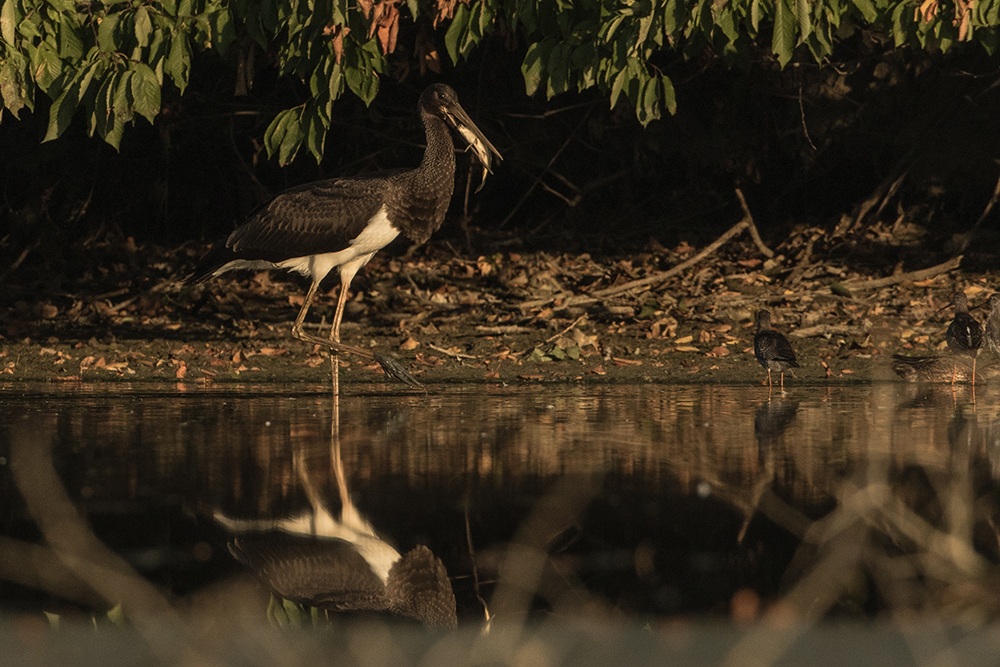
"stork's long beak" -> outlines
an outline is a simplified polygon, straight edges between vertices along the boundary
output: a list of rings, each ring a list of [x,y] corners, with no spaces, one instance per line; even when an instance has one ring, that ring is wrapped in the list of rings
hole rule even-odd
[[[482,181],[476,191],[480,190],[485,182],[486,173],[492,173],[491,164],[493,154],[499,160],[503,159],[499,152],[479,129],[460,105],[456,102],[444,108],[444,115],[448,122],[466,141],[484,170]]]

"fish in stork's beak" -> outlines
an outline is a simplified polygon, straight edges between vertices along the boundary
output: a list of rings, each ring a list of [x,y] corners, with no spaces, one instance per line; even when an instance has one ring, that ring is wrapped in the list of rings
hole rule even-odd
[[[499,152],[479,129],[461,106],[455,93],[451,88],[440,83],[435,86],[440,106],[440,114],[449,125],[465,139],[468,144],[468,149],[472,150],[483,169],[482,181],[476,191],[477,193],[483,186],[487,173],[492,173],[491,164],[493,154],[499,160],[503,159]]]

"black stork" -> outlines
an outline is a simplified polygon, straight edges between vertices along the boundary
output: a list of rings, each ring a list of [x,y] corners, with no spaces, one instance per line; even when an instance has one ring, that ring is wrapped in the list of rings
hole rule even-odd
[[[230,270],[243,269],[257,270],[280,269],[295,271],[313,280],[291,330],[295,338],[376,359],[389,374],[408,382],[413,379],[398,366],[363,349],[341,345],[339,331],[350,283],[359,269],[401,233],[416,244],[425,242],[442,224],[454,189],[455,150],[449,127],[463,137],[484,168],[483,177],[489,172],[492,156],[503,157],[476,126],[459,103],[456,93],[446,84],[432,84],[422,93],[417,107],[425,129],[426,149],[419,167],[409,170],[387,170],[351,177],[322,180],[291,188],[257,208],[224,242],[216,243],[197,265],[184,284],[199,284]],[[334,267],[339,270],[341,287],[328,341],[304,333],[303,322],[321,282]]]
[[[980,324],[970,315],[967,296],[964,292],[958,291],[952,296],[951,303],[956,309],[955,316],[948,328],[946,334],[946,343],[953,354],[969,356],[972,360],[972,384],[975,385],[976,365],[976,359],[983,344],[983,330]],[[955,380],[955,375],[953,375],[952,384]]]
[[[796,361],[795,353],[787,339],[781,334],[773,329],[771,325],[771,314],[767,309],[759,311],[757,315],[757,329],[754,339],[754,354],[760,364],[768,373],[768,386],[771,387],[771,374],[772,370],[781,372],[780,386],[783,391],[783,371],[800,365]]]

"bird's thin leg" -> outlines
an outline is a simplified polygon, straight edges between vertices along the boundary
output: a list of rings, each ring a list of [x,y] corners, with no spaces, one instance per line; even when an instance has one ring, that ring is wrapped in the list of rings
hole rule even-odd
[[[973,386],[975,386],[976,368],[976,361],[977,361],[976,357],[973,357],[972,381]]]
[[[783,369],[780,373],[780,388],[783,394]]]
[[[305,298],[302,306],[292,328],[292,334],[296,339],[303,340],[308,340],[302,329],[303,323],[312,301],[318,288],[318,283],[314,282],[310,287]]]
[[[342,268],[341,273],[341,282],[339,295],[334,317],[331,327],[329,338],[332,344],[340,344],[340,336],[339,331],[346,303],[347,296],[350,284],[356,269]],[[333,345],[331,345],[331,368],[333,393],[335,396],[339,395],[339,354]]]
[[[770,368],[767,369],[768,375],[768,383],[769,389],[772,385],[771,374],[771,372]]]
[[[349,288],[353,275],[342,274],[341,287],[330,333],[330,340],[336,343],[340,343],[340,338],[339,331],[346,303]]]

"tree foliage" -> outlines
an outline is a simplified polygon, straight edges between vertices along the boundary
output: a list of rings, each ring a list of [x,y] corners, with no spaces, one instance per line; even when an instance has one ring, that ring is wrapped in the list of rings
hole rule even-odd
[[[240,91],[251,85],[255,50],[266,54],[280,75],[299,80],[308,91],[300,105],[277,112],[264,135],[268,151],[285,165],[304,147],[320,160],[335,101],[348,90],[368,104],[376,97],[391,54],[421,69],[441,70],[440,40],[453,64],[467,58],[486,39],[494,37],[523,55],[521,68],[527,94],[553,97],[567,91],[600,90],[613,106],[625,100],[643,125],[677,109],[673,84],[663,69],[664,53],[690,57],[709,52],[736,66],[764,56],[783,68],[797,55],[823,63],[832,59],[837,42],[861,30],[874,31],[894,46],[946,51],[959,42],[977,42],[990,54],[997,49],[1000,0],[795,0],[407,0],[105,0],[86,3],[69,0],[0,0],[0,87],[4,108],[15,116],[35,109],[39,91],[51,100],[46,141],[61,136],[77,112],[84,114],[89,132],[118,147],[125,127],[139,116],[152,122],[160,112],[162,88],[170,82],[182,94],[189,82],[195,52],[208,51],[230,59],[237,66]]]

